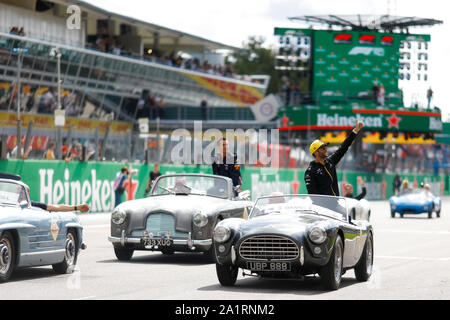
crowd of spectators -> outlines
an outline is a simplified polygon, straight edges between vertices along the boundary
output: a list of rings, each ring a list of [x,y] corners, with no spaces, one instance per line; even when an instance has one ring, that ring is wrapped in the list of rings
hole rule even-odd
[[[11,28],[9,33],[14,35],[25,36],[24,27],[19,28],[21,29],[18,28],[20,27],[15,26],[11,27]]]
[[[128,110],[130,114],[134,114],[134,119],[143,118],[155,119],[158,118],[163,118],[165,113],[164,108],[166,102],[163,96],[157,96],[153,94],[148,90],[143,90],[142,94],[135,107],[134,106],[134,111]]]
[[[93,49],[112,54],[140,58],[153,62],[173,67],[207,73],[213,75],[230,77],[242,80],[250,80],[243,76],[237,75],[233,70],[232,63],[227,63],[224,65],[216,64],[214,65],[206,60],[202,62],[197,58],[187,57],[189,58],[184,57],[180,54],[176,54],[173,50],[171,53],[165,53],[155,49],[156,50],[149,49],[141,56],[133,52],[123,45],[118,36],[109,36],[105,27],[99,27],[97,31],[97,35],[87,43],[86,47],[89,49]]]
[[[57,90],[54,88],[46,88],[43,90],[36,86],[28,87],[23,86],[21,93],[21,108],[22,112],[33,112],[41,114],[53,114],[57,106]],[[80,116],[83,111],[81,104],[81,96],[78,92],[72,91],[64,91],[61,100],[61,106],[66,112],[66,116]],[[4,87],[0,87],[0,110],[17,110],[17,104],[18,94],[16,85],[10,85],[7,91]]]

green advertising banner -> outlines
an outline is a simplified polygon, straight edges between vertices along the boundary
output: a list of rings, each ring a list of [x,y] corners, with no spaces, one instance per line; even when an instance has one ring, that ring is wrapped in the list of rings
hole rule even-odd
[[[330,108],[311,106],[295,106],[291,107],[280,108],[279,117],[282,121],[282,125],[279,129],[280,131],[293,130],[306,130],[308,126],[312,129],[321,130],[330,130],[349,129],[355,126],[356,121],[363,121],[365,129],[373,130],[394,131],[429,132],[441,132],[443,127],[441,117],[441,113],[406,110],[384,110],[346,107],[334,108]]]
[[[22,179],[30,188],[30,195],[32,200],[48,203],[59,204],[63,203],[73,205],[84,203],[90,204],[92,213],[99,212],[112,212],[115,203],[113,187],[114,178],[124,163],[90,162],[86,163],[78,162],[19,160],[0,160],[0,172],[7,172],[21,175]],[[276,191],[286,194],[297,194],[308,193],[304,181],[304,170],[296,169],[280,169],[248,167],[241,169],[243,184],[243,189],[251,191],[252,200],[256,200],[259,196],[269,195]],[[355,193],[362,191],[356,183],[357,176],[361,176],[364,180],[367,188],[367,200],[377,200],[389,198],[393,193],[393,174],[373,174],[353,172],[344,172],[338,171],[338,178],[341,183],[339,187],[342,195],[342,185],[344,181],[351,183],[355,188]],[[131,167],[137,171],[132,180],[132,184],[126,187],[127,191],[121,200],[127,200],[143,198],[150,171],[154,169],[152,165],[142,165],[138,164]],[[430,183],[433,193],[438,195],[449,194],[449,176],[417,175],[401,175],[401,179],[407,179],[416,186],[423,182]],[[181,173],[213,173],[210,166],[183,166],[161,165],[160,170],[162,174]]]
[[[326,92],[339,90],[353,96],[357,96],[362,91],[370,91],[374,82],[382,83],[388,93],[398,91],[399,50],[402,38],[397,34],[391,34],[374,32],[352,31],[347,30],[343,31],[314,31],[314,54],[313,59],[314,71],[313,92],[322,94]]]
[[[277,36],[310,36],[312,35],[314,31],[311,29],[307,29],[289,28],[285,28],[275,27],[274,30],[274,35]]]

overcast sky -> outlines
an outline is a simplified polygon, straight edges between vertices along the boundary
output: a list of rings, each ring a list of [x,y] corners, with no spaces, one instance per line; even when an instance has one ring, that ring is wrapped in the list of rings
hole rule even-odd
[[[443,110],[443,119],[446,120],[450,110],[450,87],[449,82],[450,66],[450,3],[445,0],[298,0],[167,0],[85,0],[104,9],[170,28],[234,46],[240,46],[252,35],[266,37],[266,46],[272,45],[274,40],[273,33],[274,27],[306,27],[298,22],[291,22],[286,18],[299,15],[317,15],[334,14],[338,15],[355,14],[370,14],[377,15],[386,14],[402,16],[414,16],[422,18],[432,18],[445,21],[440,25],[414,29],[410,29],[410,33],[425,33],[431,35],[429,75],[428,85],[434,90],[434,104]],[[425,101],[426,92],[418,92],[419,96]],[[408,91],[414,91],[415,86],[411,84]],[[422,87],[417,87],[417,91],[422,91]],[[409,101],[410,97],[405,96],[405,100]]]

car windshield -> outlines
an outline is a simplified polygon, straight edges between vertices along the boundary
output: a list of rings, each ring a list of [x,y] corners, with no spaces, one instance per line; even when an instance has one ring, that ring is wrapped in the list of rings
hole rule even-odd
[[[21,201],[28,201],[26,189],[21,185],[16,183],[10,182],[1,181],[0,184],[0,203],[2,204],[15,205],[19,205]]]
[[[152,195],[163,195],[167,194],[186,195],[202,195],[216,197],[225,199],[229,198],[228,181],[221,177],[194,175],[170,175],[166,176],[160,177],[152,189]]]
[[[405,189],[401,191],[400,191],[399,195],[403,195],[418,194],[425,192],[423,189]]]
[[[272,196],[259,198],[256,202],[251,213],[250,218],[254,218],[263,215],[273,215],[306,213],[310,213],[327,216],[335,219],[346,220],[347,216],[346,202],[345,198],[314,195],[286,195],[282,196]]]

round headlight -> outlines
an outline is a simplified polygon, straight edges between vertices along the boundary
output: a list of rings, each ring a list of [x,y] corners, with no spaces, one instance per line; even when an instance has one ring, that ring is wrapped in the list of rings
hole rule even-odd
[[[113,223],[118,225],[123,223],[125,220],[126,216],[125,212],[124,212],[120,210],[117,210],[113,211],[111,216],[111,220]]]
[[[208,218],[206,214],[200,213],[195,213],[193,217],[193,223],[198,227],[202,227],[206,226],[208,222]]]
[[[325,230],[321,227],[316,227],[318,226],[314,227],[309,231],[309,237],[311,241],[317,244],[321,244],[322,243],[327,239],[327,235]]]
[[[231,234],[231,230],[227,227],[223,226],[220,226],[216,227],[213,233],[213,237],[215,242],[221,243],[225,242],[229,239]]]
[[[392,209],[396,209],[397,206],[394,204],[392,204],[391,207]]]

